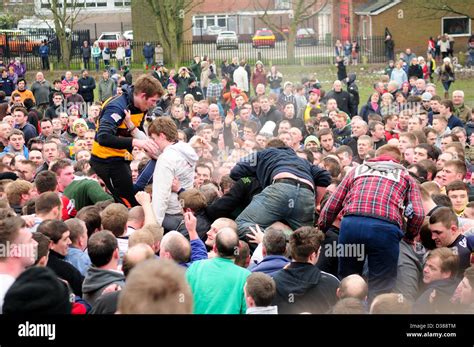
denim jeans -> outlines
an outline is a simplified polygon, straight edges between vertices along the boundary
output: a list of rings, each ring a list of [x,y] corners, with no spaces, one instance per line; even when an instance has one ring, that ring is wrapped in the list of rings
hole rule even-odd
[[[96,72],[98,72],[100,67],[100,58],[98,57],[94,57],[95,66],[96,70]]]
[[[443,81],[442,84],[445,92],[448,92],[450,87],[452,83],[452,81]]]
[[[239,237],[243,240],[247,241],[245,236],[250,232],[249,227],[254,227],[256,223],[262,228],[266,228],[275,222],[281,221],[287,224],[294,230],[302,226],[313,226],[314,221],[315,199],[315,195],[311,190],[285,183],[276,183],[266,187],[260,194],[253,197],[252,201],[242,212],[237,218],[236,221],[238,228]]]
[[[279,96],[280,94],[281,88],[277,88],[273,89],[270,89],[270,92],[273,93],[274,93]]]
[[[474,52],[470,52],[472,53],[469,53],[469,56],[467,66],[470,67],[474,66]]]
[[[83,57],[84,68],[88,70],[90,69],[90,58],[88,57]]]
[[[146,65],[149,67],[153,65],[153,58],[145,58]]]
[[[352,274],[358,274],[362,275],[365,258],[367,257],[368,265],[368,274],[369,296],[370,301],[379,294],[391,292],[395,285],[397,274],[397,269],[399,253],[399,243],[403,235],[403,233],[397,225],[379,219],[360,216],[345,216],[342,220],[339,237],[339,245],[340,249],[344,250],[344,254],[338,254],[339,258],[339,266],[338,273],[340,280]],[[357,249],[357,245],[363,250],[363,254],[350,254],[349,250]]]

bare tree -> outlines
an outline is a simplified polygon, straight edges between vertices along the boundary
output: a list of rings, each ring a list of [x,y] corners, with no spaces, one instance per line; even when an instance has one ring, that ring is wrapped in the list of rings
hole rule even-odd
[[[79,22],[78,17],[82,10],[86,5],[86,0],[48,0],[48,12],[52,15],[54,23],[54,30],[60,45],[62,61],[68,69],[70,67],[73,35],[74,26]]]
[[[470,14],[474,13],[474,4],[472,1],[458,0],[432,0],[428,1],[424,0],[415,0],[415,8],[419,9],[419,14],[424,18],[435,18],[447,16],[451,15],[456,15],[474,19],[474,17]]]
[[[294,58],[294,48],[295,46],[297,29],[300,24],[314,17],[324,9],[328,3],[328,0],[288,0],[289,20],[289,29],[287,33],[276,25],[274,19],[268,11],[275,10],[274,5],[277,1],[266,1],[266,5],[262,5],[262,0],[256,0],[256,10],[264,13],[258,17],[270,28],[278,33],[287,41],[287,57],[291,62]]]
[[[183,44],[184,33],[190,30],[192,26],[185,27],[185,20],[186,18],[194,8],[202,4],[205,0],[147,0],[152,9],[156,19],[157,32],[159,41],[163,48],[164,56],[165,61],[173,63],[177,68],[183,59]]]

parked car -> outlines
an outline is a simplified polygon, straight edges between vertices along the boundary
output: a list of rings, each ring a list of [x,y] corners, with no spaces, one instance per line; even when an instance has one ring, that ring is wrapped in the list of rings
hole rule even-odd
[[[39,47],[44,40],[48,41],[48,37],[43,35],[37,35],[29,34],[25,31],[21,30],[2,30],[0,33],[0,52],[3,56],[7,51],[7,40],[8,42],[8,50],[10,54],[15,54],[19,55],[32,53],[36,55],[38,54]]]
[[[116,51],[116,49],[120,43],[124,45],[125,47],[128,42],[120,32],[103,32],[99,37],[97,41],[101,50],[103,50],[105,42],[106,43],[107,43],[110,50],[112,51]]]
[[[226,30],[226,28],[218,26],[210,26],[206,28],[207,35],[217,35],[221,32]]]
[[[317,44],[317,38],[314,29],[310,28],[302,28],[297,30],[295,46],[301,46],[308,45],[313,46]]]
[[[123,31],[123,36],[126,40],[133,41],[133,30]]]
[[[267,29],[259,29],[261,30],[257,30],[255,34],[252,38],[252,45],[254,48],[266,46],[273,48],[275,47],[276,38],[274,34],[271,30]]]
[[[218,34],[216,42],[216,49],[218,50],[222,48],[229,48],[238,49],[238,38],[237,34],[233,31],[223,31]]]

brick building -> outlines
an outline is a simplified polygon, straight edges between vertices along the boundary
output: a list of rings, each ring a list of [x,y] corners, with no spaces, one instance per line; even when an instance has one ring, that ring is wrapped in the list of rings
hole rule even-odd
[[[206,38],[218,27],[222,29],[235,31],[242,39],[249,38],[258,29],[267,26],[258,18],[264,13],[264,9],[268,7],[268,13],[279,28],[283,29],[287,28],[291,14],[291,0],[261,0],[257,2],[253,0],[204,0],[200,5],[195,7],[189,17],[191,30],[189,38],[199,39]],[[155,22],[149,6],[145,0],[133,0],[132,5],[132,18],[134,34],[134,38],[140,41],[156,40]],[[303,23],[301,27],[313,28],[320,37],[331,34],[333,29],[333,7],[341,0],[329,0],[327,6],[316,16]],[[319,0],[318,4],[324,1]],[[319,4],[314,7],[319,8]]]
[[[409,47],[418,55],[426,55],[427,43],[430,36],[434,38],[443,33],[447,33],[455,39],[455,51],[466,51],[467,40],[472,33],[472,18],[474,18],[474,1],[466,1],[460,6],[459,10],[469,15],[471,18],[464,17],[456,14],[450,14],[443,11],[433,12],[430,13],[431,17],[427,17],[427,13],[418,7],[416,2],[408,0],[371,0],[354,8],[354,13],[358,17],[358,34],[363,37],[378,36],[384,36],[386,27],[392,35],[396,45],[396,52],[400,52]]]

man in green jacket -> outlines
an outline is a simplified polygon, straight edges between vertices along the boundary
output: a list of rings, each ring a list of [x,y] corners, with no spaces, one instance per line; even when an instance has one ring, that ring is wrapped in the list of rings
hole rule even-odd
[[[110,78],[108,70],[104,70],[102,78],[99,83],[99,99],[102,103],[103,102],[112,96],[113,96],[116,88],[116,84],[114,80]]]
[[[113,197],[105,192],[99,182],[100,179],[92,168],[90,168],[87,173],[87,177],[81,176],[76,176],[72,182],[66,187],[63,194],[71,200],[74,200],[76,210],[78,211],[82,208],[86,206],[93,205],[98,202],[108,200],[113,200]]]
[[[196,314],[246,314],[246,306],[244,292],[244,287],[247,278],[251,272],[234,264],[234,260],[239,248],[239,239],[237,233],[234,229],[226,227],[219,230],[217,234],[213,250],[218,256],[214,258],[195,262],[188,268],[186,275],[189,284],[193,293],[194,301],[194,308],[193,312]]]

